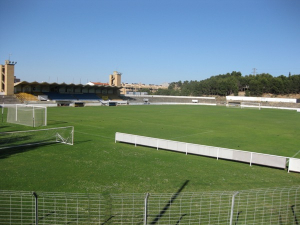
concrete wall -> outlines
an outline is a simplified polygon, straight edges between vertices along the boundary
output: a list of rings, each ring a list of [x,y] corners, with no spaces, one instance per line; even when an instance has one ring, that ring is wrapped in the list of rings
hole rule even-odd
[[[144,99],[147,99],[149,104],[164,103],[169,103],[173,104],[176,103],[180,103],[201,104],[211,104],[216,105],[216,101],[215,97],[205,97],[185,96],[172,96],[154,95],[123,95],[124,99],[129,101],[129,105],[131,103],[135,104],[136,103],[144,103]]]
[[[229,101],[246,101],[263,102],[276,102],[293,103],[297,103],[297,99],[281,98],[272,98],[258,97],[254,97],[236,96],[226,96],[226,100]]]

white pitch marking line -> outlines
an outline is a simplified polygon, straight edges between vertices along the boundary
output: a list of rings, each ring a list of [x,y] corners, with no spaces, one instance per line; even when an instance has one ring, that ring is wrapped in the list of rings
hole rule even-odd
[[[293,158],[297,155],[299,154],[300,150],[295,154],[290,158]]]

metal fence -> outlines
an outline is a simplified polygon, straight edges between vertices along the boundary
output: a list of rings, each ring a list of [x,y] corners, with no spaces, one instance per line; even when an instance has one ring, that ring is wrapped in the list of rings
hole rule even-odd
[[[281,188],[260,189],[245,191],[227,192],[229,191],[219,192],[185,193],[179,192],[170,194],[166,193],[157,194],[153,193],[139,194],[106,194],[108,195],[94,194],[54,193],[47,193],[15,191],[0,191],[0,224],[106,224],[198,224],[228,224],[232,225],[251,224],[276,224],[280,225],[295,224],[299,224],[300,220],[300,186],[295,187]]]

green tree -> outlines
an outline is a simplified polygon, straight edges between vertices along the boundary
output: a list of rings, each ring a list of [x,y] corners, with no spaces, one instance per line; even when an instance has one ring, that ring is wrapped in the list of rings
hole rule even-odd
[[[291,75],[290,73],[288,77],[282,75],[278,77],[273,77],[271,74],[265,73],[255,75],[249,74],[251,75],[242,76],[241,72],[232,71],[231,73],[221,74],[214,76],[204,80],[198,81],[184,81],[172,82],[168,87],[167,91],[161,90],[157,91],[157,94],[172,95],[181,95],[187,96],[191,95],[195,96],[208,95],[220,95],[222,96],[234,94],[234,95],[238,95],[238,91],[245,91],[246,96],[262,96],[263,93],[282,94],[296,93],[300,93],[300,75]]]
[[[141,88],[137,91],[142,92],[148,92],[146,93],[150,94],[153,92],[148,88]]]
[[[261,83],[258,81],[260,80],[254,79],[250,81],[249,85],[250,95],[253,96],[262,96],[263,92],[262,91]]]

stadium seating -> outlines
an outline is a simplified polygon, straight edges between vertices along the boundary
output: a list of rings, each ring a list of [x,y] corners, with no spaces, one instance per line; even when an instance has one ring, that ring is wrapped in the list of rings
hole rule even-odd
[[[110,95],[108,96],[110,100],[115,101],[122,101],[124,100],[119,97],[121,96],[115,95]]]
[[[13,96],[8,96],[0,95],[0,104],[20,104],[21,102],[15,95]]]
[[[69,101],[101,101],[102,99],[94,93],[90,93],[76,94],[63,94],[55,92],[44,92],[43,94],[48,96],[48,99],[51,100],[60,101],[64,100]]]
[[[21,102],[30,101],[38,101],[38,99],[35,95],[27,93],[23,93],[24,92],[20,93],[17,93],[16,96]]]

